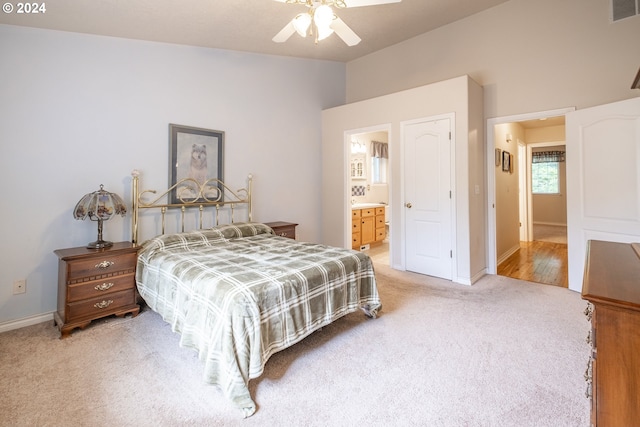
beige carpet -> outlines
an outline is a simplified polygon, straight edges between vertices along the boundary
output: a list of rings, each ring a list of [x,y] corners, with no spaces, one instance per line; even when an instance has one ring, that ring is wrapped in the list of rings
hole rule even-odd
[[[582,312],[586,304],[577,293],[562,288],[534,284],[497,276],[486,277],[470,287],[409,273],[401,273],[382,265],[376,267],[384,306],[379,318],[371,320],[358,313],[349,315],[271,358],[262,377],[250,382],[250,389],[259,407],[255,415],[246,420],[214,387],[201,382],[202,367],[194,351],[178,347],[178,338],[156,313],[146,310],[134,319],[114,319],[98,322],[62,341],[50,322],[0,334],[0,426],[357,426],[589,426],[589,408],[583,376],[589,352],[585,339],[589,326]]]

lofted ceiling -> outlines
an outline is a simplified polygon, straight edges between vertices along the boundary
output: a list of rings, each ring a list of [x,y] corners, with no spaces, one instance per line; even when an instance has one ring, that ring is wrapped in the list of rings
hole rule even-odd
[[[335,34],[317,44],[309,37],[303,38],[295,34],[286,43],[276,43],[271,40],[296,14],[308,10],[302,5],[287,4],[272,0],[56,0],[46,3],[46,13],[33,14],[0,13],[0,24],[7,24],[126,38],[267,54],[347,62],[503,3],[509,0],[404,0],[400,3],[342,9],[335,13],[363,39],[357,46],[349,47]]]

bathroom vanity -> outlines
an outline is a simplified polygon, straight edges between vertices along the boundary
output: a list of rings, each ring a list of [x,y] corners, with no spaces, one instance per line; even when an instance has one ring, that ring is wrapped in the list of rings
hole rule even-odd
[[[352,205],[352,248],[357,250],[361,249],[367,245],[371,246],[382,242],[386,238],[385,217],[385,204],[365,203],[367,204],[356,204]]]

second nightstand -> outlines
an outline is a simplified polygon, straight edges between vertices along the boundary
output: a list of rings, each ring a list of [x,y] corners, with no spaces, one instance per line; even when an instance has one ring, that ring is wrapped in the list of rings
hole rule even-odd
[[[296,226],[299,224],[294,223],[279,221],[266,223],[265,224],[273,229],[276,235],[293,239],[295,240],[296,237],[295,232]]]

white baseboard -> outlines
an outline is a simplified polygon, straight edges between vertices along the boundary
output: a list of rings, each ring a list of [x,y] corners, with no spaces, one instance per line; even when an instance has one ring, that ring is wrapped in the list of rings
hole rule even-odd
[[[567,225],[568,224],[564,223],[546,222],[533,221],[533,225],[542,225],[557,226],[561,226],[566,227]]]
[[[497,260],[497,264],[498,266],[503,262],[510,256],[520,249],[520,245],[519,244],[513,247],[504,254]]]
[[[473,284],[475,283],[487,274],[487,268],[483,269],[476,274],[471,277],[471,284]]]
[[[53,321],[53,313],[55,312],[50,312],[29,317],[25,318],[2,323],[0,323],[0,333],[25,327],[48,321]]]

